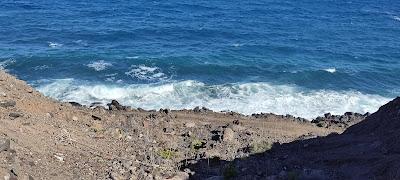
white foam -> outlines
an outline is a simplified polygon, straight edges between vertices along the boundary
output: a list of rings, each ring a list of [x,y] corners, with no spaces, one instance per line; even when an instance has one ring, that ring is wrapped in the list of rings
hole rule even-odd
[[[77,40],[73,42],[77,44],[79,45],[86,46],[88,46],[88,42],[83,40]]]
[[[324,69],[324,71],[331,73],[335,73],[336,72],[336,68],[326,68],[328,69]]]
[[[240,47],[244,45],[239,43],[235,43],[231,45],[234,47]]]
[[[204,106],[216,111],[230,110],[246,114],[265,112],[270,112],[278,114],[289,114],[310,119],[324,114],[328,112],[335,114],[342,114],[348,111],[363,113],[376,111],[380,106],[388,102],[390,99],[379,95],[365,94],[355,91],[344,91],[340,92],[327,90],[320,90],[316,91],[304,90],[298,87],[285,85],[273,85],[266,83],[250,83],[236,84],[214,85],[207,85],[203,83],[194,81],[186,81],[164,84],[147,84],[111,86],[103,85],[91,85],[69,79],[64,79],[40,86],[38,90],[51,97],[65,101],[73,101],[88,105],[93,102],[109,103],[113,98],[126,105],[148,109],[170,108],[175,109],[193,108],[197,106]]]
[[[151,67],[143,65],[135,65],[130,67],[132,68],[127,72],[125,72],[126,75],[142,80],[147,80],[151,81],[158,80],[162,80],[167,79],[167,76],[162,72],[160,68],[156,67]]]
[[[10,65],[15,63],[16,61],[13,59],[6,59],[8,60],[1,61],[0,64],[0,70],[6,70],[6,67]]]
[[[398,16],[392,16],[393,19],[397,21],[400,21],[400,17]]]
[[[140,57],[138,56],[128,56],[125,58],[130,59],[138,59]]]
[[[52,48],[57,48],[63,46],[63,44],[54,42],[48,42],[48,46]]]
[[[89,64],[86,65],[90,68],[92,68],[96,71],[100,71],[104,70],[108,67],[112,66],[112,64],[104,61],[105,60],[102,60],[98,61],[92,62]]]
[[[42,70],[47,69],[50,67],[46,65],[39,65],[41,66],[36,66],[32,68],[36,71],[38,71]]]
[[[119,73],[114,73],[112,74],[107,74],[106,73],[105,78],[106,76],[105,81],[112,82],[121,83],[124,81],[120,79],[117,80],[116,78],[118,74]]]

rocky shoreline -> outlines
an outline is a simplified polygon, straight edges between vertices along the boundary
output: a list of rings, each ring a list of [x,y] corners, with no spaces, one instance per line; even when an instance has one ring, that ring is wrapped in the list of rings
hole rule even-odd
[[[176,179],[287,179],[291,177],[306,177],[303,170],[308,168],[300,164],[297,169],[292,166],[284,165],[291,155],[298,153],[298,148],[292,148],[292,143],[307,142],[339,136],[349,127],[375,116],[369,114],[347,113],[340,115],[326,114],[311,121],[289,115],[277,115],[269,113],[254,114],[247,116],[233,112],[214,112],[206,108],[197,107],[191,110],[177,110],[161,109],[157,111],[147,111],[124,106],[115,101],[110,102],[107,108],[94,104],[90,108],[73,102],[67,103],[59,102],[44,96],[23,82],[4,72],[0,72],[0,177],[7,179]],[[310,178],[335,179],[341,175],[337,169],[325,169],[321,168],[311,169],[314,175],[306,174]],[[264,158],[263,165],[268,166],[257,172],[253,164]],[[315,147],[311,142],[301,146]],[[296,162],[301,160],[294,158]]]
[[[227,111],[215,112],[205,107],[200,107],[198,106],[193,109],[175,110],[165,109],[161,109],[157,112],[168,114],[170,112],[191,112],[200,114],[215,113],[219,113],[229,115],[235,117],[245,118],[252,119],[280,119],[286,121],[290,121],[302,123],[310,123],[314,124],[319,127],[323,127],[328,128],[332,126],[339,128],[346,128],[359,122],[360,122],[370,115],[369,111],[368,113],[363,114],[351,112],[347,112],[342,115],[332,115],[331,113],[327,113],[323,115],[311,120],[299,117],[296,117],[288,114],[286,115],[279,115],[272,113],[256,113],[249,115],[245,115],[232,111]],[[129,111],[156,112],[158,111],[154,110],[144,110],[140,108],[135,109],[129,106],[125,106],[121,105],[118,101],[114,100],[107,104],[107,107],[103,107],[100,103],[92,103],[89,107],[80,104],[76,102],[69,102],[72,106],[79,107],[87,108],[108,110],[113,111],[118,110]]]

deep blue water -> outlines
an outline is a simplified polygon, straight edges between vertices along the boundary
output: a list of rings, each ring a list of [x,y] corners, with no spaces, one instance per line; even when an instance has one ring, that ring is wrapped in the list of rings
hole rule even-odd
[[[319,1],[303,0],[284,1],[280,0],[258,1],[172,1],[168,2],[144,1],[84,1],[38,0],[34,1],[2,0],[0,4],[0,66],[30,83],[46,95],[65,101],[75,101],[87,104],[97,101],[105,103],[114,98],[132,106],[153,109],[165,107],[175,109],[205,106],[215,110],[233,110],[245,113],[261,112],[288,113],[305,117],[314,117],[325,112],[342,113],[348,111],[366,112],[375,110],[391,98],[400,95],[400,4],[395,0],[323,0]]]

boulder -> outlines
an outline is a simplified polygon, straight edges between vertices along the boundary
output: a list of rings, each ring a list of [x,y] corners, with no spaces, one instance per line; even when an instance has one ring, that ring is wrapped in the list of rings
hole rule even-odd
[[[93,120],[101,121],[101,118],[98,116],[93,115],[91,116]]]
[[[11,117],[13,119],[20,117],[24,116],[23,115],[23,114],[15,112],[11,112],[9,115],[9,117]]]
[[[198,106],[194,108],[193,111],[197,113],[201,112],[200,106],[199,108]]]
[[[160,112],[165,114],[169,114],[170,113],[170,109],[160,109]]]
[[[69,102],[69,104],[70,104],[74,107],[81,107],[83,106],[79,103],[75,102]]]
[[[120,105],[120,103],[118,101],[114,100],[113,99],[111,103],[107,104],[109,108],[109,110],[125,110],[128,109],[124,106]]]

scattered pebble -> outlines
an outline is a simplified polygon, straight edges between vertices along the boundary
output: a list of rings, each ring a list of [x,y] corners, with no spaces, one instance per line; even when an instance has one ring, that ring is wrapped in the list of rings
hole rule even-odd
[[[60,153],[56,153],[54,156],[55,158],[61,162],[64,162],[64,155]]]

